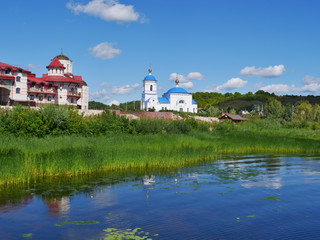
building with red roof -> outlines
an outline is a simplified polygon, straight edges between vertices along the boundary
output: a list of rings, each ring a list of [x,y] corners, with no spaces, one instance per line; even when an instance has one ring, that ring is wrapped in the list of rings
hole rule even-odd
[[[36,75],[27,70],[0,62],[0,105],[4,105],[9,106],[16,102],[24,105],[37,106],[40,104],[53,103],[59,105],[70,105],[80,109],[88,109],[88,87],[85,81],[83,81],[82,77],[73,75],[72,70],[72,61],[61,52],[61,55],[56,56],[47,67],[48,72],[41,77],[36,77]]]

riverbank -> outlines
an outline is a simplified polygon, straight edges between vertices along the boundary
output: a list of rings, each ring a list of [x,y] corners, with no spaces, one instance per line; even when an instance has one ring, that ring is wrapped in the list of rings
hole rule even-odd
[[[72,176],[97,172],[120,170],[127,170],[135,168],[173,168],[204,161],[213,160],[226,153],[239,154],[263,153],[282,154],[303,154],[307,153],[320,154],[320,135],[318,131],[300,129],[256,130],[250,130],[243,127],[238,129],[223,129],[210,132],[193,131],[187,134],[161,134],[135,135],[123,134],[91,137],[69,136],[48,136],[44,138],[28,137],[1,137],[0,144],[0,184],[23,182],[31,181],[35,177],[60,176]]]

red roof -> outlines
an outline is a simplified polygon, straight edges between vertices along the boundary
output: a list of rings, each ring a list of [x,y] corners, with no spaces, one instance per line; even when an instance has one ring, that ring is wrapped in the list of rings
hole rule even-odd
[[[68,77],[64,76],[50,76],[47,74],[43,74],[43,75],[42,79],[46,81],[53,82],[61,82],[72,83],[79,84],[83,85],[84,83],[81,76],[73,76],[73,78]]]
[[[17,67],[7,64],[0,62],[0,70],[5,71],[7,69],[11,69],[12,72],[15,72],[19,70],[22,72],[26,73],[30,73],[30,71]]]
[[[65,68],[61,63],[57,57],[56,56],[46,68]]]
[[[3,80],[15,80],[15,77],[11,75],[8,75],[0,74],[0,79]]]

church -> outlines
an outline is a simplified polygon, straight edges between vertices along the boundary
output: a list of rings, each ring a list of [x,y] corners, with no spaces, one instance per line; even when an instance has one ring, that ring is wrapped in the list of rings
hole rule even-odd
[[[48,66],[47,65],[48,72],[40,77],[38,77],[33,73],[25,69],[0,62],[0,105],[9,106],[13,105],[16,102],[25,105],[36,107],[42,104],[52,103],[59,105],[69,105],[79,109],[88,109],[88,86],[81,76],[73,75],[72,70],[72,61],[66,56],[62,53],[53,58]]]
[[[153,109],[156,111],[165,110],[171,110],[175,111],[184,112],[197,113],[198,107],[197,103],[192,99],[192,94],[187,92],[187,91],[179,86],[179,82],[178,77],[175,82],[177,84],[172,88],[162,95],[162,97],[158,97],[157,88],[157,82],[156,78],[152,75],[152,71],[149,67],[149,74],[144,78],[143,83],[143,90],[141,104],[141,110],[147,111]]]

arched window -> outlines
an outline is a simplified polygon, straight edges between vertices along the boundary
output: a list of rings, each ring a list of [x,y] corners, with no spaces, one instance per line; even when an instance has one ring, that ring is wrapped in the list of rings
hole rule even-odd
[[[16,79],[17,82],[20,82],[21,81],[21,77],[19,76],[17,76]]]
[[[150,85],[150,91],[153,91],[153,85]]]
[[[184,102],[184,100],[180,100],[179,103],[183,104]]]
[[[20,93],[20,88],[16,88],[16,93]]]

